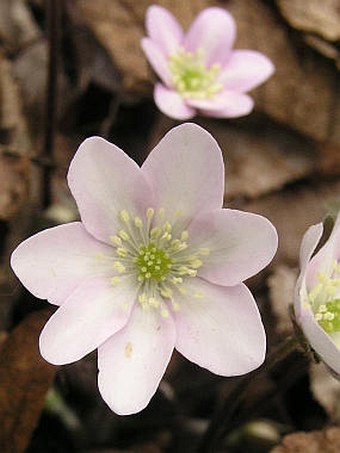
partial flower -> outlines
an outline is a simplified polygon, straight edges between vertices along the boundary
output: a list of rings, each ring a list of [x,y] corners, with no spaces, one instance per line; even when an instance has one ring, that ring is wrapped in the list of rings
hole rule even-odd
[[[304,335],[314,350],[321,359],[336,375],[340,376],[340,216],[339,214],[329,238],[319,251],[313,256],[323,233],[323,227],[322,223],[310,227],[304,236],[300,252],[300,263],[301,271],[296,286],[294,304],[294,309],[296,321],[301,328]]]
[[[82,143],[72,161],[68,173],[68,183],[79,209],[81,220],[45,230],[21,243],[12,254],[11,265],[23,284],[38,298],[44,298],[59,307],[43,329],[40,339],[40,350],[45,359],[54,364],[64,364],[76,361],[98,347],[99,389],[106,403],[118,414],[130,414],[140,411],[147,405],[157,388],[175,348],[191,361],[219,375],[228,376],[244,374],[259,366],[264,360],[266,343],[264,330],[258,309],[253,297],[242,281],[258,272],[270,262],[277,248],[277,232],[268,220],[258,215],[222,208],[224,188],[224,169],[221,151],[212,136],[199,126],[186,124],[171,130],[153,150],[141,168],[116,146],[98,137],[89,138]]]
[[[194,117],[197,112],[207,116],[218,117],[237,117],[249,114],[253,108],[254,103],[252,98],[246,93],[266,81],[274,71],[274,67],[272,63],[266,56],[259,52],[251,50],[233,50],[236,33],[236,26],[233,17],[224,9],[216,7],[210,7],[203,10],[195,19],[186,34],[171,12],[160,6],[154,5],[148,8],[146,15],[146,28],[148,36],[141,39],[141,46],[149,62],[161,80],[154,88],[154,95],[155,103],[162,112],[170,117],[182,120]]]

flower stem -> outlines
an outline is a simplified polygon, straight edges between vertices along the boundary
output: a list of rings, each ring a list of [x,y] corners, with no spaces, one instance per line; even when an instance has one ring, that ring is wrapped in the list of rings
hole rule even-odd
[[[298,344],[296,337],[289,337],[270,353],[264,365],[259,369],[240,378],[234,389],[230,393],[222,405],[218,408],[200,442],[196,451],[198,453],[212,453],[217,451],[216,446],[221,437],[227,433],[230,429],[230,423],[240,407],[245,396],[247,388],[253,382],[255,377],[271,371],[281,362],[285,359],[292,353],[297,350]]]

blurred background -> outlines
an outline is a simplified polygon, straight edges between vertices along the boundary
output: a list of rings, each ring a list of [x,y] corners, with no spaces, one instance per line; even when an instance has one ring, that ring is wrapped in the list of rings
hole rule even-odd
[[[221,378],[197,367],[175,353],[159,390],[147,409],[135,416],[119,417],[112,413],[101,399],[96,386],[96,353],[76,363],[59,368],[49,365],[40,358],[37,345],[39,332],[54,309],[46,302],[36,300],[22,288],[9,267],[9,254],[20,241],[43,228],[77,219],[78,214],[65,180],[68,165],[81,141],[90,135],[100,135],[123,149],[140,164],[160,138],[177,123],[157,110],[152,95],[156,77],[142,53],[139,42],[145,34],[144,23],[145,11],[152,2],[145,0],[0,0],[0,403],[0,452],[87,452],[92,453],[135,452],[148,453],[171,452],[334,452],[340,452],[340,385],[321,366],[312,365],[299,350],[290,351],[280,363],[270,362],[271,353],[281,347],[293,331],[288,308],[298,272],[298,253],[303,234],[309,226],[322,220],[327,212],[338,210],[340,198],[340,108],[339,85],[340,51],[340,0],[187,0],[166,0],[155,2],[171,10],[185,28],[204,7],[215,5],[228,9],[234,16],[238,29],[236,48],[258,49],[275,63],[276,71],[269,81],[251,92],[255,100],[255,110],[244,118],[219,120],[197,117],[193,120],[208,130],[218,141],[223,151],[226,167],[225,206],[263,214],[276,226],[280,239],[279,250],[271,266],[248,282],[259,304],[268,336],[268,360],[260,369],[243,378]]]

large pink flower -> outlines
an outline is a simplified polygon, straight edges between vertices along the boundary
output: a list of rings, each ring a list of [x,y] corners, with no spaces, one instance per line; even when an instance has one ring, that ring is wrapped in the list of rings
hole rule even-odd
[[[222,208],[224,185],[224,168],[220,149],[210,134],[195,124],[186,124],[171,130],[155,148],[140,168],[119,148],[98,137],[87,139],[81,145],[71,163],[68,175],[68,183],[80,211],[81,221],[58,226],[41,232],[21,243],[13,253],[11,263],[15,272],[22,282],[35,296],[60,306],[45,326],[40,338],[40,350],[45,359],[54,364],[64,364],[76,361],[98,347],[99,389],[104,399],[112,410],[120,414],[134,413],[144,408],[156,390],[168,364],[174,348],[190,360],[220,375],[229,376],[246,373],[262,364],[265,353],[265,335],[258,309],[251,294],[242,281],[259,271],[270,262],[277,247],[277,232],[268,220],[258,215]]]
[[[300,261],[301,271],[296,286],[294,304],[296,320],[313,349],[335,374],[340,375],[340,256],[340,215],[339,215],[329,238],[322,248],[312,257],[322,235],[323,229],[322,223],[309,227],[303,239],[300,254]]]
[[[151,65],[162,81],[156,84],[154,91],[154,99],[159,109],[170,117],[182,120],[192,118],[198,111],[207,116],[220,117],[236,117],[247,115],[253,108],[253,100],[246,93],[262,83],[272,75],[274,67],[271,61],[265,56],[259,52],[250,50],[232,50],[236,33],[236,26],[233,17],[224,9],[216,7],[210,7],[203,10],[196,18],[186,34],[172,14],[167,10],[160,6],[153,5],[148,8],[146,16],[146,26],[148,37],[143,38],[141,42],[142,47]]]

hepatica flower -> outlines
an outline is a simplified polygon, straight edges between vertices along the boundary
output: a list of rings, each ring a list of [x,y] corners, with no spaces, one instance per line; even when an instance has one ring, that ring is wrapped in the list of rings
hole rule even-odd
[[[296,319],[307,339],[315,351],[334,373],[340,376],[340,217],[339,214],[331,234],[324,246],[312,257],[323,232],[323,227],[321,223],[310,227],[303,238],[300,254],[301,271],[296,288],[294,307]]]
[[[276,230],[268,220],[258,215],[222,208],[224,185],[224,170],[221,152],[213,137],[198,125],[186,124],[171,130],[153,150],[141,168],[116,146],[98,137],[89,138],[81,144],[70,165],[67,182],[80,210],[81,221],[62,225],[43,231],[21,243],[12,254],[11,266],[24,285],[37,297],[59,306],[42,331],[40,339],[40,350],[45,359],[54,364],[66,364],[80,359],[93,350],[98,349],[99,389],[106,403],[118,414],[136,413],[147,405],[157,388],[175,348],[191,361],[219,375],[228,376],[244,374],[259,366],[265,358],[265,335],[258,309],[250,292],[242,282],[268,264],[277,248]]]
[[[146,28],[148,36],[143,38],[141,42],[142,48],[149,62],[162,81],[154,86],[154,99],[159,109],[170,117],[182,120],[192,118],[198,111],[206,116],[219,117],[236,117],[247,115],[253,109],[254,101],[246,93],[262,83],[270,77],[274,70],[272,62],[265,56],[257,51],[247,50],[233,50],[236,32],[236,26],[233,17],[224,9],[216,7],[210,7],[203,10],[196,18],[186,33],[171,13],[163,7],[154,5],[148,8],[146,15]]]

